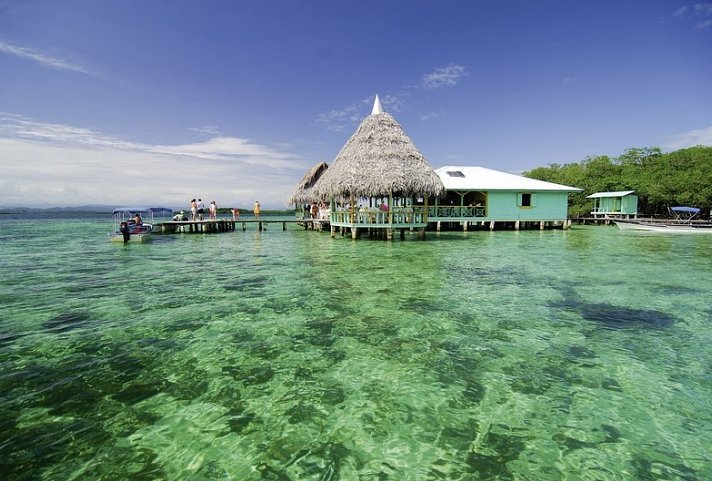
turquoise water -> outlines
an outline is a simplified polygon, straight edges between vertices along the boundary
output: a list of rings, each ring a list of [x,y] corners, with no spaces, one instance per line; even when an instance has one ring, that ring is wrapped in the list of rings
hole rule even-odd
[[[15,480],[712,480],[712,342],[710,292],[712,281],[712,236],[628,234],[611,227],[575,227],[571,230],[428,233],[426,241],[359,241],[279,226],[220,234],[159,236],[150,244],[110,244],[105,237],[111,223],[101,216],[17,219],[4,215],[0,228],[0,479]]]

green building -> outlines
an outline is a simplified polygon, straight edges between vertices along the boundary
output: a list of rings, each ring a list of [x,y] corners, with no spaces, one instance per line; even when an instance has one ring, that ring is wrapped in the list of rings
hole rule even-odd
[[[593,207],[591,213],[594,218],[636,218],[638,213],[638,196],[632,191],[599,192],[586,197],[593,200]]]
[[[471,226],[487,227],[493,229],[500,227],[509,227],[514,229],[551,226],[568,227],[568,194],[574,192],[580,192],[582,189],[529,178],[488,168],[473,166],[445,166],[435,170],[446,188],[446,195],[431,201],[429,221],[437,223],[438,230],[444,223],[461,226],[464,231]]]

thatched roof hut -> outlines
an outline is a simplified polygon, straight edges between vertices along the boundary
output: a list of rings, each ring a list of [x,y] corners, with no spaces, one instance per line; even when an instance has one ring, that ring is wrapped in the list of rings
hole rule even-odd
[[[387,196],[441,195],[446,191],[442,182],[423,156],[393,117],[383,111],[377,95],[372,114],[365,118],[334,160],[329,168],[314,186],[312,192],[320,198],[349,198]]]
[[[314,166],[306,173],[297,186],[288,201],[288,205],[308,204],[320,200],[312,191],[312,189],[315,184],[328,168],[328,164],[325,162],[320,162]]]

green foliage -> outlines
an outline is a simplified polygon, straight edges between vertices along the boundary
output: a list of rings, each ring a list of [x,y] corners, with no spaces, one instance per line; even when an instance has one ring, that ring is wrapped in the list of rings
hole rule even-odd
[[[586,196],[599,192],[635,190],[639,197],[639,214],[644,215],[666,215],[669,206],[684,205],[699,207],[708,212],[712,204],[712,184],[709,179],[712,168],[712,147],[696,146],[664,154],[658,147],[628,149],[616,159],[605,156],[589,157],[581,162],[562,165],[552,163],[547,167],[539,167],[524,173],[527,177],[580,188],[584,191],[570,196],[569,216],[575,217],[589,215],[593,204]]]

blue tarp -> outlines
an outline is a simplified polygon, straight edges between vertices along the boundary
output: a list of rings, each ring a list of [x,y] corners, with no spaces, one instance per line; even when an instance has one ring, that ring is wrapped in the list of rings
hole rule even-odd
[[[671,210],[675,212],[684,212],[689,213],[696,214],[700,212],[699,208],[680,206],[675,206],[677,207],[671,207]]]
[[[120,207],[122,208],[117,208],[111,213],[114,215],[121,213],[135,214],[137,213],[144,214],[148,213],[157,214],[167,214],[172,215],[173,211],[172,209],[163,207]]]

